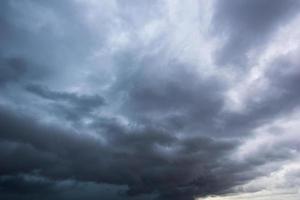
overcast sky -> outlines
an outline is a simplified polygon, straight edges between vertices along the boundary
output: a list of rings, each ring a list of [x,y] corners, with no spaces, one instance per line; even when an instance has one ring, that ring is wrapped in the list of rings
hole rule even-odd
[[[251,200],[300,200],[300,194],[300,0],[83,0],[0,0],[0,200],[99,200]]]

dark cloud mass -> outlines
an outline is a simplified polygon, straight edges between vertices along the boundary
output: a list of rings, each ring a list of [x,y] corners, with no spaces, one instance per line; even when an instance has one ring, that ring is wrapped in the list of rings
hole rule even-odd
[[[184,200],[205,199],[211,196],[227,197],[232,194],[237,195],[245,193],[271,191],[270,199],[277,199],[273,194],[292,193],[291,200],[297,199],[300,195],[295,189],[300,182],[299,175],[300,165],[298,132],[300,127],[298,123],[300,94],[298,88],[300,80],[299,39],[300,34],[298,30],[300,6],[297,0],[232,0],[226,1],[216,0],[209,2],[203,0],[173,1],[134,1],[126,3],[122,1],[66,1],[2,0],[0,6],[0,199],[9,200],[33,199],[58,200],[95,199],[116,200],[120,199],[147,200]]]

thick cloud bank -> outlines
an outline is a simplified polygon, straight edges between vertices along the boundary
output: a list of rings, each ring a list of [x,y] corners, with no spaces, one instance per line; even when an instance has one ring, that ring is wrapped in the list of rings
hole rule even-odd
[[[102,199],[113,200],[117,199],[149,200],[238,199],[264,198],[269,199],[281,198],[294,200],[300,198],[299,186],[300,182],[300,143],[299,139],[300,95],[298,87],[300,83],[300,30],[300,3],[296,0],[215,0],[211,1],[199,0],[130,1],[106,0],[102,1],[64,0],[43,1],[29,0],[2,0],[0,5],[0,199],[8,200],[35,199],[57,200]]]

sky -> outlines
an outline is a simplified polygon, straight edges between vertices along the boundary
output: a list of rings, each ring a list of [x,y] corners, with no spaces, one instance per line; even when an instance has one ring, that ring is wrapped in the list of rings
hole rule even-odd
[[[124,200],[300,200],[300,55],[300,0],[148,0],[1,0],[0,5],[0,200],[80,200],[85,199]]]

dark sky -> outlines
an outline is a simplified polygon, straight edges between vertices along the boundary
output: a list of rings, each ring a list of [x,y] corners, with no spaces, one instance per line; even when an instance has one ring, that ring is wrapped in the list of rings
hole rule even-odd
[[[279,199],[296,200],[300,199],[300,88],[300,0],[135,0],[129,1],[115,0],[0,0],[0,200],[83,200],[187,200],[202,199],[213,200],[254,199],[275,200]]]

